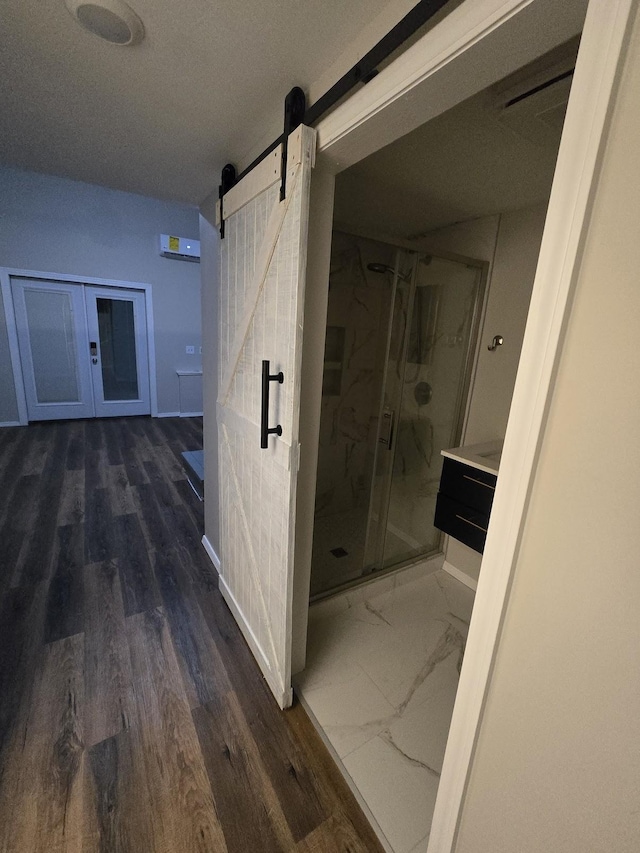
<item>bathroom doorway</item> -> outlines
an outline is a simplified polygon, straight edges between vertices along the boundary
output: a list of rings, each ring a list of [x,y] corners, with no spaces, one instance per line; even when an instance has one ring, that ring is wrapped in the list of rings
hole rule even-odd
[[[336,230],[332,240],[311,584],[311,595],[318,598],[370,576],[432,555],[441,551],[441,534],[432,524],[442,464],[441,450],[459,443],[473,365],[483,296],[486,264],[480,261],[440,257]]]

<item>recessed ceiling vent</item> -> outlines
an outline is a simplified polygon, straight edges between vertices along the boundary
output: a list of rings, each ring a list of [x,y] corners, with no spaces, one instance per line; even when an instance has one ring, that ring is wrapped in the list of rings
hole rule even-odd
[[[493,87],[493,107],[501,124],[506,125],[520,136],[537,145],[559,145],[577,56],[578,40],[574,39],[512,75]]]
[[[144,37],[144,26],[137,14],[122,0],[96,0],[96,2],[87,2],[87,0],[65,0],[67,8],[80,25],[86,30],[110,43],[123,46],[131,46],[141,42]]]

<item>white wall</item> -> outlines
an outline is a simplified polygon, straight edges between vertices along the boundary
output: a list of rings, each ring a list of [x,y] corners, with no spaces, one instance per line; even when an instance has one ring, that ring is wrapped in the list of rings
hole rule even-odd
[[[640,27],[636,21],[611,124],[560,359],[500,641],[472,767],[456,849],[457,853],[633,853],[640,849],[640,527],[637,514],[640,503],[640,344],[639,229],[640,219],[640,120],[637,107],[640,96]]]
[[[47,272],[152,283],[153,293],[159,412],[179,412],[179,383],[175,370],[200,368],[200,268],[197,264],[166,259],[159,256],[158,236],[162,232],[197,238],[198,214],[195,207],[162,201],[60,178],[0,166],[0,266]],[[0,313],[0,422],[16,420],[17,415],[13,377],[8,365],[4,309]],[[185,355],[185,345],[195,345],[196,356]]]
[[[470,221],[432,232],[421,241],[420,247],[435,254],[439,251],[451,252],[490,262],[490,267],[484,321],[480,335],[477,359],[462,442],[468,445],[504,438],[515,381],[547,207],[546,203],[535,207]],[[447,561],[474,581],[478,580],[482,556],[455,539],[448,538],[445,551]],[[504,345],[491,353],[487,348],[495,334],[502,334]]]

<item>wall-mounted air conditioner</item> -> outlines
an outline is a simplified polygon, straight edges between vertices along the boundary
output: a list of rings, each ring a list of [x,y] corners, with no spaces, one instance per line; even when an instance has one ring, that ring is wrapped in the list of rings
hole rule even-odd
[[[161,256],[173,259],[194,262],[200,262],[200,241],[194,239],[162,234],[160,236],[160,252]]]

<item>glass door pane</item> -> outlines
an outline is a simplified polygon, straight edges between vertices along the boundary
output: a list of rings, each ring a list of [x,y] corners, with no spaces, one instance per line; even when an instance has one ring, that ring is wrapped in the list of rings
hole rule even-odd
[[[374,472],[371,490],[364,568],[368,572],[380,567],[383,555],[385,537],[388,527],[387,522],[395,437],[402,396],[402,381],[408,343],[406,334],[408,317],[412,302],[415,253],[397,250],[392,285],[392,298],[387,337],[387,345],[375,455]]]
[[[357,579],[362,575],[383,374],[386,361],[387,335],[392,299],[395,247],[369,239],[334,231],[332,242],[317,478],[311,585],[311,595],[318,595]]]
[[[112,288],[102,288],[88,285],[85,289],[96,413],[98,417],[150,414],[150,392],[145,292]]]
[[[80,389],[77,364],[77,351],[75,330],[73,324],[73,313],[70,294],[53,291],[26,289],[24,295],[34,374],[37,403],[80,402]]]
[[[384,568],[436,550],[440,543],[440,533],[433,525],[436,497],[442,466],[441,450],[455,445],[459,440],[462,410],[469,372],[470,347],[479,292],[480,272],[478,267],[430,256],[421,256],[418,260],[411,308],[404,314],[406,347],[404,363],[396,375],[401,377],[393,447],[383,552],[379,567]]]
[[[96,303],[98,319],[101,373],[105,401],[126,400],[138,399],[138,385],[133,302],[119,299],[97,298]]]
[[[16,277],[12,279],[12,293],[29,421],[92,417],[94,413],[85,312],[82,285]]]

